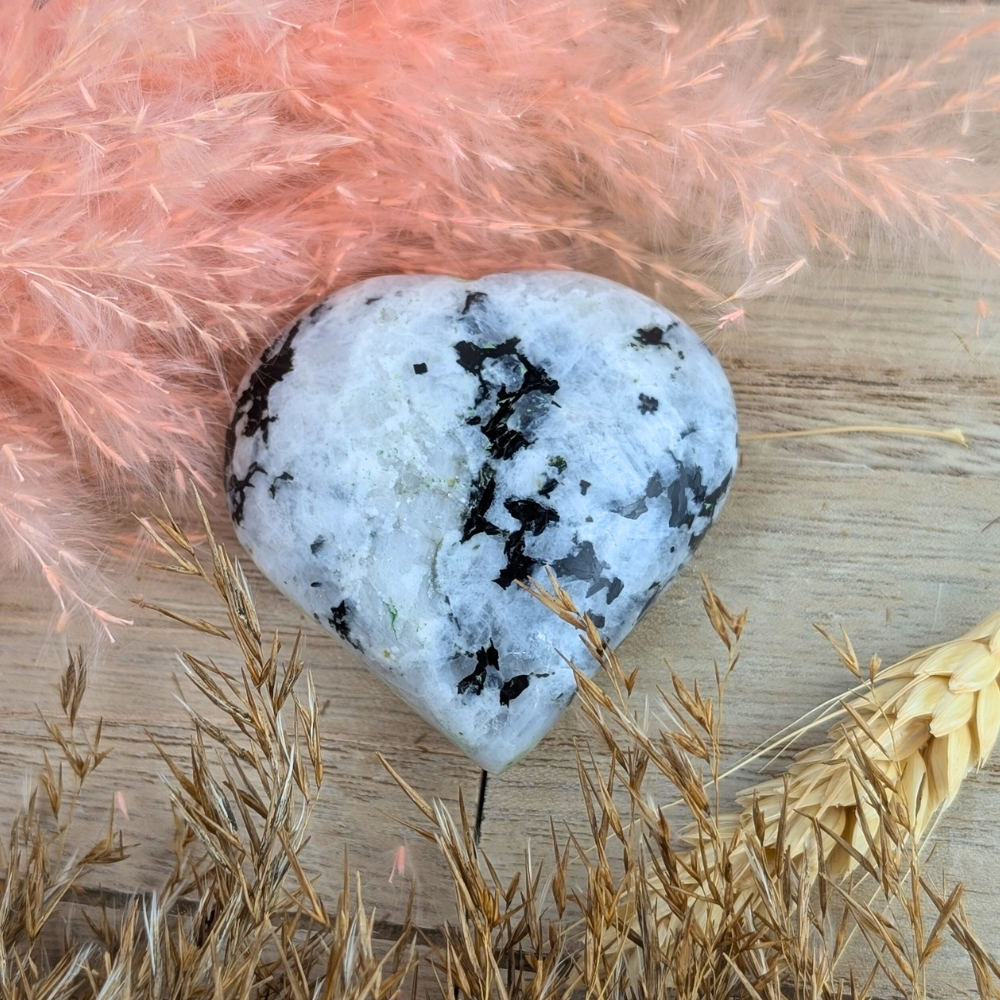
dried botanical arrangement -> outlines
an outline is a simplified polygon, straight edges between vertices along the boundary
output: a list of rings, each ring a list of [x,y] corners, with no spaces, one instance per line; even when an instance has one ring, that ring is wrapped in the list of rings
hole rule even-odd
[[[847,638],[835,645],[845,666],[863,683],[838,707],[822,713],[810,725],[834,723],[829,741],[802,753],[783,774],[743,792],[736,811],[724,805],[720,718],[727,680],[738,661],[746,615],[734,616],[706,583],[704,609],[727,654],[711,699],[675,675],[662,703],[674,727],[653,731],[628,702],[635,681],[554,579],[528,587],[548,608],[580,631],[586,650],[604,667],[604,686],[578,673],[580,701],[598,744],[578,763],[590,834],[555,843],[548,871],[529,856],[524,871],[505,884],[477,850],[463,806],[458,817],[421,798],[389,761],[382,761],[426,818],[422,834],[439,848],[453,877],[457,918],[429,943],[408,923],[392,943],[374,939],[374,917],[347,873],[337,900],[324,901],[301,857],[323,778],[317,704],[295,640],[286,655],[278,636],[263,635],[246,578],[207,529],[207,561],[170,516],[144,522],[168,561],[163,567],[210,584],[226,616],[221,625],[157,608],[183,626],[238,645],[244,664],[238,675],[183,654],[185,680],[228,721],[213,723],[189,700],[190,760],[182,764],[163,753],[176,827],[173,871],[160,891],[116,909],[103,905],[59,931],[95,868],[124,860],[122,837],[112,826],[93,844],[74,843],[73,812],[106,755],[100,724],[83,723],[79,712],[88,679],[82,654],[71,657],[60,686],[61,720],[46,723],[58,755],[45,763],[0,857],[0,987],[5,997],[59,1000],[80,997],[386,998],[428,991],[450,998],[693,997],[869,997],[879,973],[905,996],[922,996],[928,967],[946,935],[966,949],[982,998],[999,995],[1000,965],[980,944],[965,915],[960,885],[947,892],[923,874],[918,845],[936,814],[955,796],[969,766],[985,759],[997,735],[1000,613],[964,635],[881,670],[876,659],[863,670]],[[871,947],[870,968],[844,968],[845,947],[858,935]],[[654,776],[677,792],[673,804],[653,796]]]
[[[0,287],[6,311],[4,372],[0,378],[0,569],[46,580],[63,614],[85,608],[109,630],[122,615],[102,574],[134,541],[117,519],[165,494],[178,499],[188,478],[208,489],[215,482],[232,385],[248,359],[294,314],[332,289],[379,272],[450,273],[465,277],[517,267],[578,268],[677,297],[707,324],[737,322],[749,297],[769,292],[823,256],[889,248],[895,260],[934,242],[995,261],[1000,253],[996,197],[997,19],[975,9],[919,8],[925,28],[911,53],[895,53],[892,28],[871,5],[863,37],[846,26],[849,4],[827,3],[797,17],[773,0],[704,3],[590,0],[504,8],[483,0],[238,0],[164,5],[153,0],[12,0],[0,9],[0,219]]]

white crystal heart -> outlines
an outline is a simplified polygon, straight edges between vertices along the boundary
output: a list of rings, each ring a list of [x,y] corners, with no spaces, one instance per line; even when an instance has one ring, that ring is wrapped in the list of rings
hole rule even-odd
[[[723,504],[737,459],[736,414],[730,387],[716,359],[689,328],[656,302],[615,282],[577,272],[497,273],[472,282],[438,276],[380,276],[343,289],[296,321],[262,356],[240,388],[227,443],[226,490],[238,537],[264,573],[322,626],[349,642],[372,670],[485,769],[499,771],[521,757],[547,732],[574,695],[574,678],[560,652],[592,671],[574,631],[515,584],[549,565],[582,611],[587,610],[610,643],[619,644],[693,551]]]

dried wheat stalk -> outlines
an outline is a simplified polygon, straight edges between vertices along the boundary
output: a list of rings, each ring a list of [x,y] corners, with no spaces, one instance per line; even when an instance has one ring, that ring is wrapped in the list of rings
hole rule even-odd
[[[802,858],[814,872],[821,856],[825,869],[836,877],[849,873],[880,835],[880,810],[858,792],[859,760],[875,772],[866,776],[891,794],[893,810],[918,841],[940,809],[951,803],[970,768],[985,763],[1000,733],[1000,612],[996,612],[958,639],[926,648],[881,671],[874,660],[865,690],[843,703],[844,719],[830,731],[830,741],[799,754],[783,776],[766,781],[741,794],[743,824],[750,822],[756,807],[766,824],[765,845],[773,846],[786,797],[794,807],[784,818],[784,845],[794,858]],[[835,643],[843,663],[860,678],[862,672],[847,636],[842,643]]]
[[[704,604],[712,626],[730,651],[727,669],[717,673],[718,703],[672,674],[673,694],[663,698],[678,731],[650,734],[627,706],[636,675],[624,675],[615,655],[550,573],[548,591],[532,581],[526,589],[581,633],[588,652],[602,664],[616,691],[612,698],[582,673],[577,674],[582,706],[633,786],[650,763],[675,785],[692,821],[683,832],[684,849],[673,844],[664,808],[637,794],[631,807],[650,859],[644,870],[628,872],[618,888],[617,921],[610,921],[600,935],[607,950],[627,933],[638,947],[623,950],[631,979],[650,978],[648,953],[670,960],[670,986],[680,996],[703,996],[709,982],[725,981],[712,961],[728,963],[729,980],[764,996],[776,988],[781,965],[795,983],[812,982],[814,996],[827,995],[850,920],[867,937],[879,967],[903,994],[912,992],[935,945],[925,938],[915,961],[878,913],[841,884],[858,867],[880,884],[883,902],[904,900],[907,872],[913,888],[903,903],[915,928],[920,920],[920,891],[939,910],[934,939],[950,931],[967,949],[983,996],[992,996],[1000,967],[969,931],[961,911],[960,888],[946,900],[921,876],[916,850],[932,821],[954,798],[970,768],[984,764],[1000,733],[1000,611],[958,639],[922,650],[881,671],[876,657],[863,672],[848,638],[833,643],[844,665],[863,682],[837,708],[792,735],[835,721],[827,742],[800,753],[783,774],[754,785],[737,796],[739,811],[723,812],[709,800],[720,784],[719,718],[725,679],[736,664],[746,615],[734,616],[706,584]],[[818,884],[825,915],[830,894],[838,894],[844,914],[830,950],[808,944],[815,929],[809,894]],[[611,810],[608,784],[598,789],[606,816]],[[712,768],[707,785],[696,767],[700,760]],[[622,751],[623,743],[638,753],[638,765]]]
[[[657,881],[652,886],[659,935],[677,935],[679,919],[692,913],[707,931],[715,932],[730,913],[745,909],[748,925],[769,925],[776,920],[774,889],[789,873],[793,882],[787,890],[794,908],[804,910],[810,889],[820,879],[826,888],[860,868],[885,887],[885,900],[900,896],[901,874],[936,816],[952,802],[970,768],[985,763],[1000,733],[1000,615],[996,612],[960,638],[924,649],[881,671],[873,658],[864,687],[845,700],[827,741],[800,753],[783,774],[752,786],[737,797],[742,811],[717,817],[718,831],[727,841],[706,843],[703,829],[691,828],[687,834],[693,845],[682,866],[694,904],[678,907],[675,901],[656,897]],[[862,671],[846,634],[842,643],[833,642],[845,666],[860,678]],[[717,889],[724,865],[729,899],[720,901]],[[891,968],[884,968],[899,989],[909,992]],[[848,908],[857,904],[844,890],[839,890]]]

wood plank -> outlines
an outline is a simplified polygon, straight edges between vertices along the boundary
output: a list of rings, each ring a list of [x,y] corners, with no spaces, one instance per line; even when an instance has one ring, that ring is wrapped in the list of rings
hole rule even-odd
[[[1000,325],[991,320],[975,335],[977,298],[1000,304],[1000,282],[943,262],[929,276],[893,275],[860,262],[856,267],[821,269],[779,297],[755,307],[752,333],[715,344],[732,381],[744,433],[856,423],[960,426],[970,439],[968,450],[939,441],[868,435],[747,442],[728,504],[695,558],[620,648],[625,668],[641,668],[635,705],[656,704],[656,688],[668,680],[665,662],[711,689],[714,658],[724,653],[701,611],[701,571],[732,610],[750,609],[743,658],[727,689],[725,756],[733,763],[787,723],[850,686],[850,678],[812,623],[836,633],[845,625],[862,660],[876,652],[888,663],[924,646],[957,635],[1000,606],[1000,523],[990,524],[1000,513]],[[578,709],[574,708],[526,761],[489,782],[481,842],[485,853],[507,877],[518,868],[528,841],[536,861],[549,859],[550,821],[581,834],[586,830],[574,758],[578,747],[606,760]],[[1000,753],[969,780],[935,832],[928,872],[966,883],[969,915],[986,945],[1000,952],[1000,910],[995,889],[1000,870]],[[931,995],[952,996],[975,987],[966,957],[951,944],[934,960]],[[742,774],[732,790],[753,783],[754,774]]]
[[[379,749],[422,795],[456,808],[459,788],[474,810],[481,771],[369,674],[360,662],[281,596],[247,560],[246,569],[266,632],[278,627],[289,647],[297,629],[305,635],[304,653],[323,712],[324,792],[311,825],[312,839],[307,858],[321,888],[333,894],[339,887],[345,848],[351,869],[362,873],[368,907],[375,907],[379,919],[398,924],[405,912],[411,885],[416,882],[415,914],[422,926],[433,928],[453,913],[453,895],[445,866],[434,850],[403,826],[422,819],[377,760]],[[118,643],[97,653],[81,715],[84,720],[104,719],[104,745],[113,752],[90,780],[78,813],[81,832],[98,829],[107,819],[116,792],[123,794],[130,818],[117,817],[131,846],[129,862],[101,871],[93,884],[120,891],[150,891],[168,874],[173,826],[162,764],[148,736],[152,735],[174,759],[184,763],[191,731],[178,699],[179,649],[206,658],[235,673],[240,664],[231,643],[189,630],[149,610],[135,609],[135,626],[120,632]],[[61,634],[52,633],[51,601],[44,589],[0,580],[0,685],[0,831],[8,827],[42,761],[42,749],[53,751],[38,713],[59,720],[57,684],[69,648],[90,636],[76,626]],[[225,619],[205,583],[144,568],[137,592],[147,600],[224,625]],[[235,554],[240,551],[223,512],[215,509],[212,516],[220,537]],[[406,847],[408,872],[389,881],[398,848]],[[224,718],[203,701],[196,705],[213,722]],[[180,685],[187,698],[196,695],[190,683]]]

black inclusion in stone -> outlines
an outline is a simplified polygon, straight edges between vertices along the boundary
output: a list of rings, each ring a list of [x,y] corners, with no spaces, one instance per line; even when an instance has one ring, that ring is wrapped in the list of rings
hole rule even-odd
[[[550,376],[543,368],[534,364],[518,350],[519,338],[508,338],[505,342],[484,346],[468,341],[460,341],[454,345],[459,365],[479,379],[479,389],[473,404],[477,407],[496,393],[494,411],[485,421],[479,424],[481,432],[488,438],[490,454],[497,460],[507,460],[531,442],[519,428],[509,426],[509,422],[516,412],[517,403],[532,392],[553,396],[559,389],[558,381]],[[490,383],[484,374],[484,366],[487,360],[513,356],[523,370],[520,385],[509,390],[505,383],[497,386]]]
[[[511,338],[501,343],[484,347],[468,341],[460,341],[454,345],[458,364],[464,369],[477,377],[479,382],[479,389],[474,403],[476,407],[490,396],[493,388],[484,377],[483,368],[486,360],[517,355],[518,338]]]
[[[611,505],[610,510],[628,519],[634,520],[648,511],[648,507],[646,503],[646,497],[644,496],[628,504],[615,503]]]
[[[598,613],[588,612],[590,618],[598,629],[604,628],[606,620],[604,615]]]
[[[253,488],[252,478],[259,473],[267,475],[267,470],[256,462],[252,462],[247,471],[246,476],[240,479],[233,472],[229,475],[227,483],[227,496],[233,521],[237,524],[242,524],[244,519],[244,509],[247,489]]]
[[[667,489],[668,496],[671,504],[671,511],[669,523],[671,527],[692,526],[696,517],[703,516],[714,516],[715,507],[725,493],[732,478],[732,470],[730,470],[719,485],[710,492],[702,479],[703,470],[697,466],[687,466],[678,462],[677,476]],[[690,507],[687,495],[687,490],[691,491]]]
[[[460,695],[467,693],[481,695],[489,667],[499,671],[499,658],[498,653],[491,639],[488,647],[481,647],[476,652],[476,669],[458,683],[457,692]]]
[[[315,555],[322,549],[325,544],[326,540],[324,536],[321,535],[316,537],[310,545],[311,554]]]
[[[482,433],[490,440],[490,449],[493,456],[501,460],[510,458],[518,451],[531,443],[520,430],[509,426],[508,422],[515,412],[516,403],[533,391],[554,396],[560,385],[542,369],[534,365],[518,352],[517,358],[525,369],[521,384],[516,390],[508,391],[505,386],[501,386],[497,394],[497,408],[486,424],[481,427]]]
[[[659,497],[665,490],[660,472],[655,472],[647,482],[643,496],[628,504],[613,504],[610,509],[613,513],[617,513],[628,519],[636,519],[648,511],[647,499]]]
[[[542,488],[539,490],[539,494],[544,497],[549,498],[554,490],[558,485],[558,480],[552,478],[548,478]]]
[[[465,542],[477,534],[497,535],[501,533],[501,529],[487,519],[487,514],[493,502],[496,488],[495,471],[490,465],[484,463],[471,487],[469,503],[464,520],[461,542]]]
[[[520,527],[509,534],[505,542],[504,551],[508,561],[494,581],[506,590],[515,581],[528,579],[537,564],[537,560],[529,556],[525,550],[525,539],[528,532],[535,536],[540,535],[548,525],[559,522],[559,515],[554,509],[541,504],[532,499],[512,499],[505,501],[504,506],[514,519],[520,522]]]
[[[665,329],[655,325],[644,328],[638,330],[633,340],[637,343],[646,346],[661,346],[671,349],[670,344],[664,339],[665,335],[678,326],[677,321],[672,321]]]
[[[592,484],[588,481],[581,479],[579,483],[581,495],[586,495],[589,488]]]
[[[501,588],[506,589],[514,582],[520,580],[528,580],[536,566],[537,562],[525,552],[524,531],[519,529],[510,534],[505,544],[504,553],[508,561],[494,580]]]
[[[481,695],[485,681],[485,671],[479,669],[478,664],[476,669],[465,677],[460,680],[457,686],[457,693],[460,695],[468,694]]]
[[[667,491],[671,506],[669,522],[671,527],[690,527],[694,522],[699,502],[697,498],[699,491],[703,496],[705,491],[702,482],[702,469],[697,466],[688,466],[680,464],[677,470],[677,476],[670,484]],[[695,502],[690,505],[687,492],[690,488]]]
[[[428,371],[428,367],[426,363],[417,363],[413,364],[414,374],[424,374]]]
[[[642,393],[639,393],[639,404],[638,408],[641,414],[645,415],[656,412],[659,406],[658,399]]]
[[[609,568],[607,563],[600,560],[597,556],[592,542],[588,541],[581,543],[574,537],[575,547],[573,552],[563,558],[552,563],[552,568],[557,577],[581,580],[590,584],[586,596],[591,597],[602,590],[606,590],[606,602],[609,606],[623,590],[623,582],[617,577],[606,577],[602,572]]]
[[[365,305],[370,305],[375,303],[381,300],[383,296],[376,296],[370,297],[365,299]]]
[[[489,449],[492,456],[500,460],[505,460],[509,459],[520,450],[528,446],[532,442],[518,429],[509,427],[506,422],[511,414],[512,406],[506,413],[507,407],[497,410],[486,425],[481,427],[482,432],[490,439],[490,445]]]
[[[226,444],[226,464],[230,464],[235,443],[235,425],[242,419],[246,419],[241,432],[244,437],[251,437],[260,432],[265,444],[268,439],[268,425],[278,417],[269,411],[269,394],[274,385],[285,377],[293,368],[294,351],[293,343],[301,325],[301,319],[293,324],[284,336],[265,350],[250,377],[246,388],[237,400]]]
[[[530,679],[528,675],[521,674],[516,675],[505,682],[500,691],[500,705],[504,707],[509,706],[510,702],[515,699],[529,687]]]
[[[475,291],[468,293],[463,307],[460,314],[462,316],[466,316],[474,306],[482,306],[488,298],[487,293]]]
[[[543,505],[532,499],[512,499],[505,501],[504,506],[512,516],[521,523],[523,529],[535,536],[539,536],[548,524],[559,522],[559,516],[557,511],[550,507]]]
[[[696,498],[703,506],[703,514],[708,513],[704,508],[709,508],[712,512],[725,493],[732,479],[732,470],[730,470],[716,489],[701,497]]]
[[[353,609],[349,607],[346,599],[341,601],[339,605],[331,608],[327,621],[343,639],[360,652],[363,652],[362,645],[351,633],[351,628],[349,619],[353,614]]]
[[[274,499],[278,488],[281,483],[292,481],[294,480],[294,476],[286,471],[277,476],[272,480],[268,491],[271,498]]]

